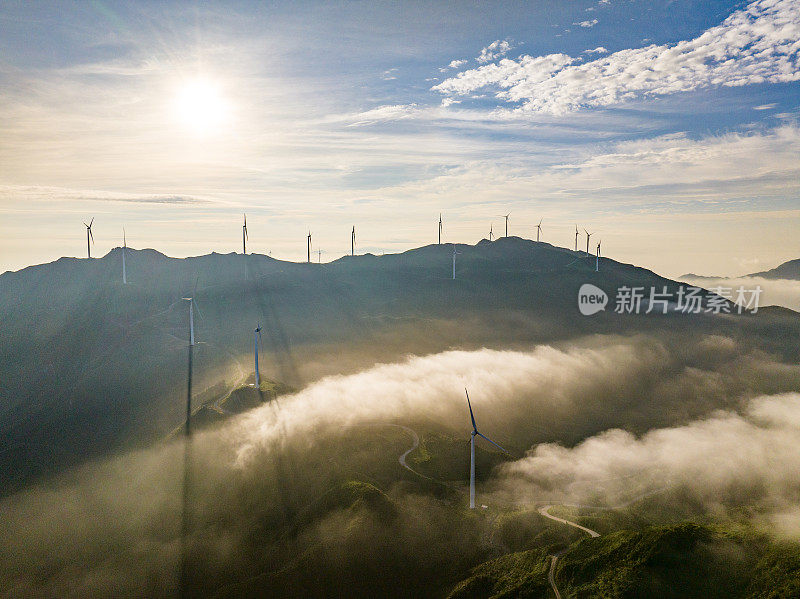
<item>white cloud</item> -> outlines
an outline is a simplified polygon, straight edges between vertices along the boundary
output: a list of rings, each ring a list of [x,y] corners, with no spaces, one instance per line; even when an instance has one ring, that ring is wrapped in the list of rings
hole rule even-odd
[[[390,105],[382,106],[369,110],[363,112],[345,116],[343,120],[351,120],[350,126],[359,126],[384,121],[393,121],[407,118],[413,115],[417,109],[417,105],[413,103],[412,104]]]
[[[462,66],[468,62],[465,60],[452,60],[448,65],[449,68],[454,68],[452,69],[458,68]]]
[[[732,14],[721,24],[706,31],[696,38],[669,45],[651,45],[640,48],[622,50],[583,64],[578,59],[562,54],[535,57],[523,56],[516,60],[505,59],[496,64],[489,64],[460,73],[431,88],[445,94],[466,94],[485,87],[495,87],[497,99],[518,105],[517,112],[563,114],[580,108],[607,106],[638,98],[713,87],[800,81],[798,54],[800,50],[800,0],[759,0]]]
[[[605,47],[601,46],[599,46],[593,49],[586,50],[582,53],[587,54],[603,54],[608,53],[608,51]]]
[[[595,19],[578,22],[573,23],[573,25],[577,25],[583,28],[590,28],[596,25],[599,21],[595,17]]]
[[[754,105],[753,109],[759,111],[767,110],[775,108],[777,104],[775,103],[771,103],[767,104],[755,106]]]
[[[714,509],[721,505],[742,503],[761,504],[772,516],[772,522],[785,535],[798,535],[800,508],[797,504],[798,482],[796,475],[800,462],[797,451],[800,428],[800,394],[789,394],[756,397],[749,402],[743,414],[724,412],[677,427],[652,430],[639,438],[623,430],[609,430],[590,438],[571,448],[550,443],[537,446],[524,458],[501,468],[507,477],[505,485],[525,503],[535,498],[561,496],[565,499],[581,502],[602,502],[609,505],[627,500],[647,489],[675,489]]]
[[[477,62],[484,64],[502,57],[510,51],[512,47],[508,41],[504,40],[497,40],[482,49],[480,56],[476,58]]]

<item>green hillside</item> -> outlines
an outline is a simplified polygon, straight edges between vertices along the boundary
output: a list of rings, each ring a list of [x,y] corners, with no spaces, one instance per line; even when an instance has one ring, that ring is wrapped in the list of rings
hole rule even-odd
[[[800,544],[781,543],[753,534],[688,523],[678,525],[654,527],[639,531],[620,531],[596,538],[585,538],[569,546],[559,557],[555,571],[556,583],[563,597],[580,598],[598,597],[626,599],[643,598],[788,598],[800,596]],[[546,578],[551,561],[547,555],[557,551],[538,548],[501,557],[474,568],[469,577],[457,585],[450,594],[451,599],[486,597],[499,598],[544,598],[553,596]]]

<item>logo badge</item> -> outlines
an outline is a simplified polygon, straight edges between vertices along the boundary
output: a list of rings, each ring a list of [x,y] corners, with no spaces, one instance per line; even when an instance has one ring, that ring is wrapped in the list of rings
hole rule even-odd
[[[582,284],[579,290],[578,297],[578,308],[582,315],[586,316],[590,316],[604,310],[608,302],[608,296],[603,290],[591,284]]]

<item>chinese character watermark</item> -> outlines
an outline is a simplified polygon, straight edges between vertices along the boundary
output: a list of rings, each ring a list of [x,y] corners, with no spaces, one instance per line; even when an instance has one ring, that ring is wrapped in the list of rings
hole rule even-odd
[[[654,312],[658,314],[678,313],[685,314],[741,314],[745,312],[757,313],[762,289],[759,285],[749,289],[742,286],[737,288],[717,287],[706,290],[699,287],[682,285],[671,291],[667,286],[655,287],[631,287],[623,285],[616,290],[614,312],[618,314],[649,314]],[[608,296],[602,289],[590,284],[585,284],[580,287],[578,301],[580,313],[588,316],[604,310],[608,302]]]

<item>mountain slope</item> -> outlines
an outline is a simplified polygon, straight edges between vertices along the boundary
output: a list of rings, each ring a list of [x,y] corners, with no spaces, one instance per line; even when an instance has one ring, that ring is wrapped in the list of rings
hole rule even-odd
[[[774,268],[769,270],[751,274],[750,276],[756,276],[771,279],[783,279],[800,280],[800,259],[794,259],[786,262]]]
[[[689,523],[650,528],[642,531],[621,531],[596,538],[585,538],[569,547],[560,557],[555,573],[556,584],[564,597],[648,598],[652,597],[699,598],[728,598],[795,597],[800,589],[800,546]],[[502,598],[545,598],[552,595],[546,578],[550,560],[545,549],[533,550],[506,555],[475,568],[470,577],[458,584],[450,595],[451,599],[486,597]]]
[[[787,334],[797,321],[792,315],[745,317],[613,314],[614,291],[622,285],[676,289],[677,284],[644,269],[602,258],[600,272],[594,272],[594,257],[545,244],[512,237],[457,246],[457,280],[452,280],[452,245],[431,245],[394,255],[346,257],[324,265],[284,262],[260,255],[216,254],[184,259],[170,258],[153,250],[127,250],[128,285],[121,285],[121,248],[95,260],[67,258],[0,275],[0,434],[7,442],[0,456],[0,492],[23,485],[31,476],[55,471],[116,448],[145,444],[172,431],[182,421],[185,403],[188,304],[180,298],[194,296],[197,304],[194,372],[195,406],[230,392],[252,373],[252,334],[257,323],[263,327],[262,375],[297,388],[326,374],[349,372],[411,353],[430,353],[453,347],[514,347],[590,334],[672,330],[724,330],[750,338],[755,332],[765,349],[790,354],[794,349]],[[588,281],[607,291],[610,302],[605,311],[590,317],[581,316],[577,308],[578,288]]]

